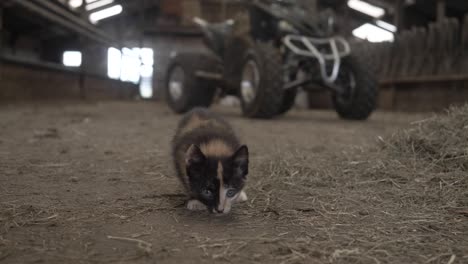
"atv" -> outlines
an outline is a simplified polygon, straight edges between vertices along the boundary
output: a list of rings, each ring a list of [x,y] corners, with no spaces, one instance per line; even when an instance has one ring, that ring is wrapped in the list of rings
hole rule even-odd
[[[237,22],[232,19],[221,23],[211,24],[200,18],[195,17],[194,22],[202,29],[205,45],[212,51],[210,55],[186,52],[173,54],[167,71],[165,92],[168,104],[176,113],[184,113],[197,106],[210,107],[218,90],[224,95],[234,95],[239,97],[243,115],[252,118],[271,118],[285,113],[292,108],[299,88],[309,91],[320,89],[330,90],[334,107],[341,118],[357,120],[366,120],[376,107],[377,93],[377,83],[375,74],[363,59],[353,53],[347,40],[340,36],[336,36],[336,28],[333,15],[323,11],[312,18],[295,0],[255,0],[246,2],[249,20],[247,33],[235,34],[233,29]]]

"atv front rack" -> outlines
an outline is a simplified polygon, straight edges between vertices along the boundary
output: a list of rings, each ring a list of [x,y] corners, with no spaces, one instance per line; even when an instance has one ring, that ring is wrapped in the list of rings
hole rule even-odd
[[[321,38],[314,38],[297,35],[286,35],[283,40],[284,44],[296,55],[309,57],[317,59],[320,65],[321,76],[325,84],[332,85],[337,79],[341,64],[341,59],[351,53],[351,49],[349,44],[343,37]],[[332,72],[328,75],[327,65],[328,67],[330,61],[333,62]]]

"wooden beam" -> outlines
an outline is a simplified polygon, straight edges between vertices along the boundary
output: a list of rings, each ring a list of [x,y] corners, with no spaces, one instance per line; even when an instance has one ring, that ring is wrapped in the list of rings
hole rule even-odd
[[[87,16],[92,13],[100,11],[108,8],[119,4],[123,6],[124,6],[124,3],[121,1],[117,0],[113,2],[112,3],[101,6],[90,10],[85,10]]]
[[[85,36],[98,42],[108,45],[111,45],[116,42],[104,32],[98,29],[87,22],[78,17],[68,14],[56,6],[52,2],[48,2],[43,0],[37,0],[33,2],[28,0],[15,0],[15,3],[20,5],[25,8],[45,18],[74,32]],[[36,2],[45,4],[44,6],[36,4]]]
[[[468,82],[468,74],[448,74],[446,75],[436,75],[426,76],[410,77],[395,79],[387,79],[379,81],[380,84],[385,85],[389,85],[403,83],[419,83],[440,82],[461,81],[463,81]]]

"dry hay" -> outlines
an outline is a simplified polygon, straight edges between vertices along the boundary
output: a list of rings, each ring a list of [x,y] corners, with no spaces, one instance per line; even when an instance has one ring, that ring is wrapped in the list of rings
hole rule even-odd
[[[445,115],[434,116],[431,118],[412,123],[415,126],[408,130],[401,131],[392,138],[389,143],[394,154],[409,157],[414,156],[418,158],[424,159],[432,163],[432,165],[443,171],[452,171],[458,169],[468,171],[468,104],[463,107],[453,107],[449,109]]]
[[[263,219],[274,220],[285,235],[276,237],[274,242],[278,250],[271,252],[272,256],[284,257],[284,263],[302,262],[306,259],[329,263],[468,263],[468,179],[467,175],[468,133],[468,106],[460,108],[452,108],[444,115],[438,115],[426,120],[414,123],[410,129],[399,131],[388,139],[378,138],[379,145],[370,149],[357,149],[327,157],[308,152],[278,153],[253,170],[262,175],[252,180],[249,192],[253,193],[251,207],[258,209],[250,211],[252,217],[261,209],[263,213]],[[288,236],[289,231],[301,229],[300,235]]]

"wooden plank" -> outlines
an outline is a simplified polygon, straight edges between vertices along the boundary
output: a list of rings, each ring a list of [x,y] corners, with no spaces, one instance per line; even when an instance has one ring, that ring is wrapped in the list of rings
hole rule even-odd
[[[378,82],[382,85],[387,85],[403,83],[415,83],[434,82],[438,82],[459,81],[468,81],[468,74],[454,74],[454,75],[432,76],[427,76],[413,77],[394,79],[396,80],[389,79],[385,79]]]

